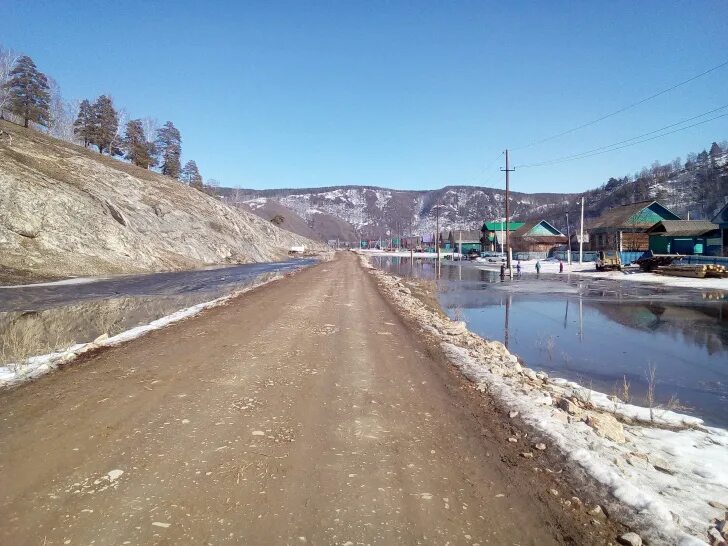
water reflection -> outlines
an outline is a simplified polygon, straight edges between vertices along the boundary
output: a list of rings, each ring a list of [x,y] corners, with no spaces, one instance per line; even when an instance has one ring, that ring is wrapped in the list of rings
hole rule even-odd
[[[663,404],[677,397],[683,411],[695,413],[711,423],[728,427],[728,295],[722,292],[671,288],[662,286],[592,279],[558,274],[526,275],[512,280],[500,280],[498,273],[470,266],[446,265],[442,267],[438,299],[449,314],[463,318],[472,330],[487,338],[500,340],[532,368],[545,370],[556,376],[574,380],[608,393],[616,392],[624,377],[631,383],[632,393],[638,403],[646,391],[645,371],[649,363],[657,367],[657,397]],[[434,278],[425,265],[409,264],[405,267],[394,258],[379,259],[380,266],[401,275]]]
[[[287,272],[312,264],[313,260],[298,260],[269,264],[250,264],[206,270],[115,277],[79,285],[58,285],[0,288],[0,364],[15,363],[34,356],[66,348],[76,343],[88,342],[103,334],[113,335],[170,314],[178,310],[221,297],[278,274]]]

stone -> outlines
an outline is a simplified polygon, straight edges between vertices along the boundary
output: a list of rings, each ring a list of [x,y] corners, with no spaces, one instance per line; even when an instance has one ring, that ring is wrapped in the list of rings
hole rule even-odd
[[[728,506],[718,501],[709,501],[708,504],[712,507],[719,509],[728,511]]]
[[[533,454],[532,452],[523,452],[520,454],[522,458],[532,459],[534,455]]]
[[[601,506],[599,505],[595,505],[592,509],[588,510],[588,514],[594,516],[599,516],[604,517],[605,515],[603,510]]]
[[[713,527],[713,528],[709,529],[708,534],[710,537],[710,542],[711,546],[722,546],[726,544],[725,540],[717,529]]]
[[[628,546],[642,546],[642,541],[641,537],[637,534],[633,532],[628,532],[618,537],[617,540],[619,543]]]
[[[621,444],[626,442],[626,438],[624,434],[624,430],[622,425],[616,418],[611,415],[605,414],[589,414],[586,419],[586,423],[592,428],[598,436],[603,437],[614,442]]]
[[[561,398],[557,403],[557,408],[561,409],[570,415],[580,415],[584,412],[575,404],[570,400],[566,398]]]
[[[513,419],[519,415],[519,412],[514,410],[509,412],[509,418]]]
[[[542,451],[546,449],[546,445],[544,443],[538,442],[540,443],[536,443],[534,447],[538,450]]]
[[[554,489],[549,489],[550,493],[554,496],[559,496],[559,494],[558,490]]]
[[[529,368],[522,368],[522,374],[528,378],[529,379],[533,381],[537,380],[536,372]]]
[[[445,325],[443,329],[443,334],[454,336],[462,334],[466,332],[466,323],[463,321],[454,321],[449,324]]]
[[[515,443],[517,443],[518,440],[514,437],[509,437],[508,440],[508,442]]]

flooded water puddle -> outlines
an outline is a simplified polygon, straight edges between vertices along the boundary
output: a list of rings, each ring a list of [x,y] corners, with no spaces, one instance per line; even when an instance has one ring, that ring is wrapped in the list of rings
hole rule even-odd
[[[262,264],[249,264],[204,270],[114,277],[76,284],[72,283],[53,283],[33,286],[0,288],[0,364],[16,363],[33,356],[44,354],[79,343],[88,342],[103,334],[113,335],[171,314],[178,310],[221,297],[279,274],[288,272],[313,264],[314,260],[296,260],[285,262]]]
[[[680,412],[699,416],[709,424],[728,427],[728,293],[586,278],[573,275],[524,275],[519,278],[501,281],[497,272],[449,264],[441,267],[438,298],[443,308],[453,318],[465,320],[471,330],[486,338],[501,341],[530,367],[624,398],[627,393],[633,404],[646,405],[648,368],[654,368],[654,390],[657,403]],[[411,263],[408,259],[374,258],[376,266],[399,275],[435,279],[434,260]]]

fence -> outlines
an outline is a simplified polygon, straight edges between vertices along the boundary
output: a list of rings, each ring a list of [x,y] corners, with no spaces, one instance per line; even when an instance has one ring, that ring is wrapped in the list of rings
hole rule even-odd
[[[583,251],[582,258],[584,262],[592,262],[596,260],[596,251]],[[568,260],[567,251],[554,251],[552,256],[556,259],[561,260],[567,262]],[[571,251],[571,262],[579,262],[579,251]]]
[[[695,255],[690,255],[682,257],[680,263],[685,264],[705,264],[720,265],[724,265],[728,267],[728,257],[705,256]]]

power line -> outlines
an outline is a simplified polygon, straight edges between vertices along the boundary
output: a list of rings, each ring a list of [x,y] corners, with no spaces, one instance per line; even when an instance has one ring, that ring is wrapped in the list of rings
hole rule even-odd
[[[535,163],[519,165],[518,168],[527,168],[545,166],[591,157],[618,150],[660,138],[728,116],[728,113],[723,114],[689,125],[670,131],[662,133],[661,132],[669,128],[674,127],[705,116],[718,111],[728,108],[728,104],[705,113],[674,123],[653,131],[628,139],[580,153]],[[661,133],[657,135],[649,138],[642,138],[656,133]]]
[[[519,150],[535,146],[571,133],[592,125],[630,109],[656,98],[671,91],[719,69],[728,65],[728,59],[726,61],[690,78],[638,101],[630,104],[612,112],[590,121],[567,130],[517,148],[513,148],[513,150]]]

